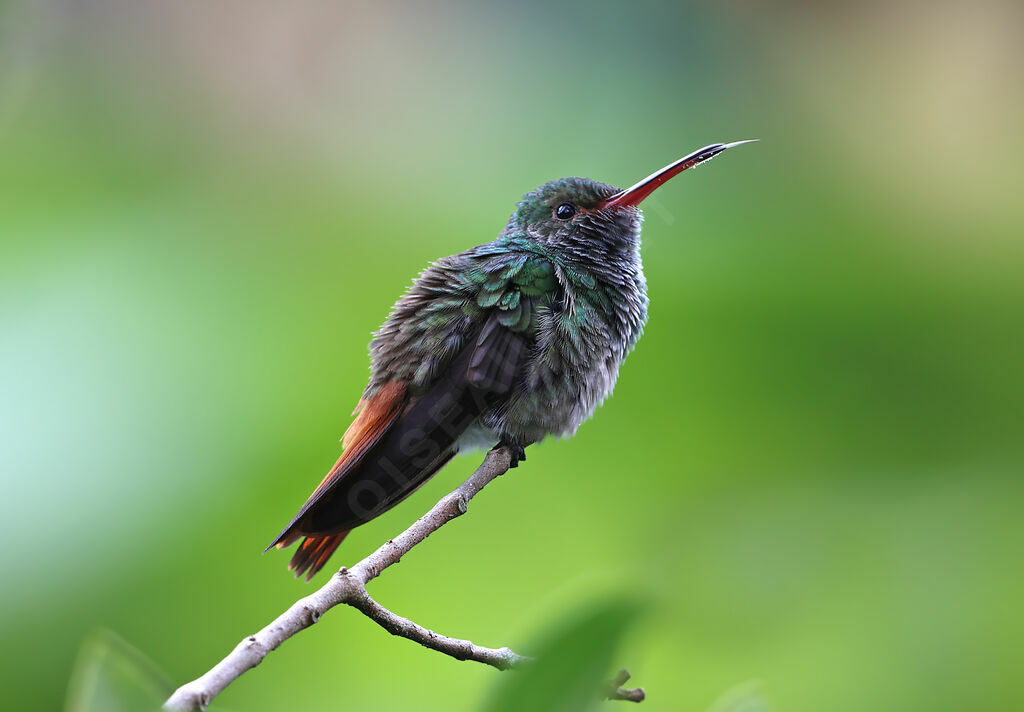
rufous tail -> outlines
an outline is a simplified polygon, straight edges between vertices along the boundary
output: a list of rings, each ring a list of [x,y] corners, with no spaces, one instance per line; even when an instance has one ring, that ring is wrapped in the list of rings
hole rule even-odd
[[[293,571],[296,579],[305,572],[305,581],[310,581],[313,577],[326,563],[330,557],[349,532],[345,531],[338,534],[322,537],[307,537],[301,543],[290,561],[288,568]]]

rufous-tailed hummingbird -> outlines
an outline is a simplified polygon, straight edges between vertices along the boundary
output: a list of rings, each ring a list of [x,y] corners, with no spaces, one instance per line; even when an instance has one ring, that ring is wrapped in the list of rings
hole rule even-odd
[[[416,279],[370,342],[371,377],[343,439],[344,453],[270,547],[284,548],[305,536],[288,567],[298,576],[305,572],[308,580],[320,570],[350,530],[375,518],[411,494],[461,450],[498,444],[511,448],[513,466],[525,457],[524,448],[550,435],[570,437],[612,391],[622,361],[638,341],[647,317],[648,295],[640,257],[641,202],[668,179],[746,141],[710,145],[676,161],[624,191],[583,177],[554,180],[525,195],[496,240],[435,262]]]

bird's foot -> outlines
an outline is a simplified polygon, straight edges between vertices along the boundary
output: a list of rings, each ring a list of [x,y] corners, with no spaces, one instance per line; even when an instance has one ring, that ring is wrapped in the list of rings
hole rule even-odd
[[[526,460],[525,446],[510,442],[502,441],[494,448],[506,448],[510,454],[510,468],[516,468],[519,463]]]

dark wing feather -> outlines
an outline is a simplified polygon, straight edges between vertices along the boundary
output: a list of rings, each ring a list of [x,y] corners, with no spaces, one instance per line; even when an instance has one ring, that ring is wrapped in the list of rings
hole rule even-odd
[[[298,521],[345,477],[360,465],[365,457],[389,431],[408,402],[407,383],[400,381],[391,381],[378,391],[372,398],[361,401],[359,415],[347,431],[343,439],[345,446],[344,452],[288,525],[267,548],[288,546],[304,532],[294,532]]]
[[[499,311],[495,310],[489,317],[476,341],[469,363],[467,379],[472,386],[498,394],[507,394],[511,390],[526,348],[525,335],[521,332],[515,332],[503,325]]]

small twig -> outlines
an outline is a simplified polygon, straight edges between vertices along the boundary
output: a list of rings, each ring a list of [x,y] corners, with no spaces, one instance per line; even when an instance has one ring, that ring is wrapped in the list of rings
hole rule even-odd
[[[519,667],[532,659],[516,653],[507,647],[496,649],[479,646],[470,641],[448,637],[425,628],[406,618],[397,615],[374,601],[364,589],[346,602],[362,612],[390,633],[415,641],[426,647],[446,654],[460,660],[471,660],[489,665],[502,670]]]
[[[642,702],[645,698],[645,691],[641,688],[626,688],[622,686],[630,679],[631,675],[627,670],[623,669],[618,672],[608,684],[606,699],[613,700],[622,700],[636,702]]]
[[[464,483],[443,498],[429,511],[405,531],[350,568],[342,568],[320,589],[298,601],[263,629],[240,642],[228,655],[202,676],[178,688],[164,704],[164,709],[177,712],[205,710],[214,697],[245,672],[259,664],[267,654],[293,635],[317,622],[326,611],[343,602],[359,610],[389,632],[460,660],[472,660],[504,670],[519,667],[532,660],[505,647],[494,649],[476,645],[470,641],[448,637],[425,628],[386,609],[369,596],[365,586],[440,527],[465,513],[469,501],[484,487],[509,469],[510,453],[505,447],[489,451],[484,461]],[[643,700],[643,690],[625,690],[619,686],[629,677],[621,678],[621,672],[609,687],[608,699]]]

